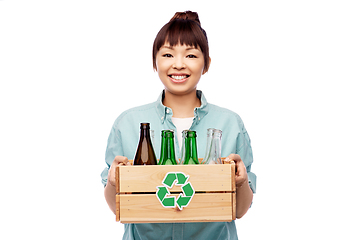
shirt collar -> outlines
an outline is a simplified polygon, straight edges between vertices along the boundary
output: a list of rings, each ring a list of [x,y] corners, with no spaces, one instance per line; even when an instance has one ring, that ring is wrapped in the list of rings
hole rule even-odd
[[[197,125],[208,112],[209,107],[206,99],[204,95],[201,90],[197,90],[196,93],[197,97],[199,98],[201,102],[201,106],[194,109],[194,120]],[[172,110],[171,108],[164,106],[162,102],[165,96],[165,91],[164,89],[158,98],[156,104],[157,112],[163,124],[166,119],[171,119],[172,115],[173,115]]]

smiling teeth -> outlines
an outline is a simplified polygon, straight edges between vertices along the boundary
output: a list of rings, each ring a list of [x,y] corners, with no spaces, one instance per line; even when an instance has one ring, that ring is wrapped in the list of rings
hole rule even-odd
[[[172,78],[177,80],[181,80],[186,78],[186,75],[179,75],[181,76],[175,75],[171,75]]]

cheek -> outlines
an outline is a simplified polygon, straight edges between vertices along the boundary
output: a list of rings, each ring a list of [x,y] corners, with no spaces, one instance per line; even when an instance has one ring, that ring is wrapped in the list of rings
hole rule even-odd
[[[157,69],[156,69],[159,74],[162,73],[166,73],[168,69],[167,66],[166,62],[164,61],[158,61],[156,62],[157,66]]]
[[[160,62],[157,62],[157,66],[156,70],[160,76],[161,73],[162,75],[163,69],[163,68]]]
[[[164,81],[167,77],[167,72],[168,72],[166,67],[164,67],[160,62],[158,66],[157,64],[157,68],[156,70],[159,77],[161,81]]]
[[[196,70],[194,69],[195,70],[197,74],[202,75],[204,71],[204,64],[199,64],[196,66]]]
[[[162,60],[158,58],[160,57],[156,57],[155,64],[156,62],[156,71],[158,72],[162,71],[163,67],[163,61],[160,61]]]
[[[194,62],[191,64],[192,68],[191,66],[193,73],[195,73],[201,75],[203,74],[204,69],[205,65],[204,61],[201,60],[201,59],[197,59],[199,60]]]

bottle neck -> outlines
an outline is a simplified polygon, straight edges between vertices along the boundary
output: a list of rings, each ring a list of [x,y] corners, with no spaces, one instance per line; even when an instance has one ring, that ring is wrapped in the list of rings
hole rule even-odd
[[[148,128],[141,128],[140,133],[140,138],[150,138],[150,129]]]
[[[208,135],[207,143],[207,147],[204,160],[206,164],[220,164],[221,162],[221,138],[222,134],[221,130],[213,130],[210,136]]]
[[[175,159],[174,143],[174,139],[170,137],[163,137],[162,140],[161,159]]]
[[[185,138],[185,163],[186,165],[190,158],[191,159],[196,162],[198,161],[197,151],[196,138],[194,137],[187,137],[189,138]]]
[[[161,153],[159,161],[159,164],[164,165],[170,164],[173,165],[177,165],[177,162],[175,156],[174,137],[174,132],[171,130],[163,130],[161,136],[162,136],[161,141]]]

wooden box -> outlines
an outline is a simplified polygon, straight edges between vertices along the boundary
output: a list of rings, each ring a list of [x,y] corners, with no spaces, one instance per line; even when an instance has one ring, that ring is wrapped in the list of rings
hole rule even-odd
[[[182,222],[207,222],[230,221],[236,219],[236,200],[235,171],[235,164],[206,165],[201,164],[199,165],[176,165],[122,166],[116,167],[116,189],[117,193],[116,198],[116,220],[125,223],[149,223]]]

